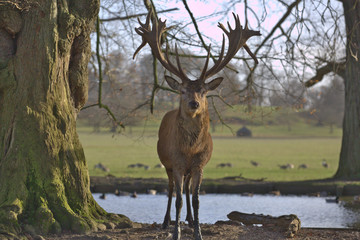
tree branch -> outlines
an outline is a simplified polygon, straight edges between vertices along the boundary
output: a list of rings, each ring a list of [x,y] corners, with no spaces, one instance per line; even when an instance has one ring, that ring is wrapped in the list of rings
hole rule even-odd
[[[325,75],[331,72],[333,72],[337,74],[343,78],[345,78],[345,71],[346,63],[345,61],[343,62],[327,62],[327,65],[317,69],[316,71],[316,75],[307,81],[305,83],[305,87],[311,87],[322,80]]]
[[[211,101],[213,108],[221,123],[229,129],[234,136],[235,134],[235,133],[233,129],[227,124],[226,124],[221,115],[217,109],[213,99],[214,96],[209,96],[211,99]]]
[[[120,20],[125,20],[138,17],[143,16],[145,16],[149,13],[139,13],[141,14],[127,15],[129,16],[120,17],[116,17],[104,19],[100,19],[101,22],[106,22]],[[161,13],[175,11],[179,10],[179,8],[173,8],[169,9],[156,12],[158,13]]]

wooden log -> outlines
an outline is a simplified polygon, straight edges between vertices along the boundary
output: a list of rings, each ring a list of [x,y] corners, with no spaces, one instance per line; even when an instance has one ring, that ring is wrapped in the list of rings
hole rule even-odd
[[[278,217],[274,217],[269,215],[255,214],[250,214],[233,211],[226,216],[233,221],[237,221],[242,223],[245,225],[249,225],[260,224],[265,227],[273,227],[278,228],[282,231],[284,231],[287,237],[294,237],[296,233],[300,230],[301,225],[301,221],[297,216],[293,214],[287,215],[283,215]]]

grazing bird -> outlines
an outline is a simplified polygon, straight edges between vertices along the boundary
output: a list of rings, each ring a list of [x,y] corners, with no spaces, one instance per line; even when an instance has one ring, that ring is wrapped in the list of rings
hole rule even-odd
[[[293,169],[294,167],[294,165],[293,164],[289,164],[289,163],[285,165],[278,165],[280,168],[285,170],[288,169]]]
[[[154,168],[164,168],[164,167],[161,163],[156,165],[155,164]]]
[[[126,167],[131,168],[144,168],[145,170],[149,170],[150,168],[150,166],[140,163],[136,163],[138,164],[131,164]]]
[[[307,169],[308,168],[307,164],[301,164],[297,167],[300,169]]]
[[[209,133],[209,120],[208,103],[206,95],[209,91],[214,90],[219,86],[223,79],[222,77],[218,77],[206,83],[205,81],[217,73],[226,66],[242,46],[257,63],[257,59],[246,44],[247,39],[256,35],[260,35],[260,32],[250,30],[246,27],[242,28],[239,17],[234,14],[236,24],[235,28],[227,30],[220,22],[219,26],[224,32],[228,38],[229,42],[228,51],[224,57],[225,43],[225,38],[223,35],[223,42],[219,58],[211,68],[207,71],[210,55],[210,46],[208,52],[204,67],[198,79],[194,81],[189,79],[181,67],[176,44],[175,49],[177,66],[170,62],[167,50],[164,54],[161,48],[161,43],[162,35],[167,29],[165,23],[166,21],[157,20],[150,11],[144,24],[139,21],[140,27],[134,30],[142,37],[142,43],[135,52],[133,57],[148,43],[152,49],[152,53],[167,70],[177,76],[181,80],[181,84],[171,76],[165,76],[165,80],[172,89],[180,93],[180,104],[178,109],[166,113],[162,120],[159,131],[159,138],[157,146],[158,154],[161,162],[165,167],[169,181],[169,189],[167,210],[162,225],[164,229],[170,225],[170,211],[174,184],[176,187],[176,211],[175,226],[173,236],[174,240],[180,239],[181,232],[180,223],[180,214],[183,202],[182,195],[184,184],[185,186],[187,209],[187,215],[186,219],[194,228],[194,238],[198,240],[202,239],[199,221],[199,193],[203,175],[203,168],[210,159],[212,153],[213,145],[211,137]],[[190,180],[192,185],[192,205],[194,214],[194,218],[192,217],[189,194],[190,190]],[[150,18],[152,22],[152,28],[150,25]]]
[[[103,164],[101,163],[99,163],[95,165],[94,168],[96,169],[97,168],[105,172],[110,172],[110,169]]]
[[[278,165],[280,169],[286,170],[287,168],[288,170],[288,166],[286,165]]]
[[[140,168],[147,166],[141,163],[138,163],[134,165],[137,167]]]
[[[221,167],[219,168],[230,167],[231,169],[232,165],[231,163],[221,163],[216,166],[218,168]]]
[[[322,165],[324,168],[328,168],[329,166],[325,158],[324,160],[323,158]]]
[[[104,193],[102,193],[102,196],[101,194],[99,198],[105,200],[106,198],[106,194]]]
[[[256,167],[259,166],[259,163],[255,161],[251,160],[250,163],[254,166]]]

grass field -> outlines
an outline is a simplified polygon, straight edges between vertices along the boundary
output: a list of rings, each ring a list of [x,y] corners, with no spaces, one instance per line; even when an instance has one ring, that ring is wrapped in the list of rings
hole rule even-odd
[[[204,178],[222,178],[228,176],[236,176],[240,174],[247,178],[265,178],[272,181],[285,181],[328,178],[332,176],[336,171],[339,157],[341,141],[341,129],[335,129],[334,133],[329,134],[329,129],[325,127],[313,127],[299,123],[293,126],[290,132],[283,126],[261,126],[251,127],[254,138],[237,138],[231,135],[231,131],[224,127],[217,128],[217,132],[213,133],[214,149],[212,158],[204,170]],[[100,162],[110,168],[110,173],[118,177],[166,178],[166,174],[164,169],[153,168],[159,162],[156,150],[158,124],[149,121],[145,127],[133,127],[130,134],[128,128],[124,134],[113,134],[104,128],[100,133],[93,133],[91,128],[78,126],[78,132],[83,145],[91,176],[100,176],[109,174],[98,169],[94,169],[94,165]],[[148,170],[135,168],[126,168],[129,164],[142,163],[152,167]],[[277,166],[288,163],[295,164],[295,169],[282,170]],[[219,163],[231,163],[233,168],[216,168]],[[329,164],[329,168],[324,168],[321,163],[324,158]],[[299,164],[308,164],[308,169],[298,169]],[[255,167],[250,164],[251,160],[258,162],[259,166]],[[242,126],[233,125],[234,130]]]

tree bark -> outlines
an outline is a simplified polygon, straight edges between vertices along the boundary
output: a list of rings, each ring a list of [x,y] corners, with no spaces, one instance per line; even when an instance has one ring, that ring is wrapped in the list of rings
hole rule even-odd
[[[35,234],[59,233],[64,230],[83,232],[112,227],[116,224],[128,225],[132,223],[125,217],[106,213],[95,201],[90,193],[88,172],[83,150],[76,132],[76,118],[79,111],[86,101],[88,88],[87,67],[90,55],[90,32],[99,9],[99,0],[32,0],[27,1],[1,1],[0,6],[0,238],[16,239],[24,237],[26,233]]]
[[[340,156],[339,167],[335,175],[338,178],[343,178],[360,179],[360,0],[343,0],[344,13],[345,19],[347,37],[346,52],[345,86],[345,108],[343,124],[343,134],[341,151]]]

